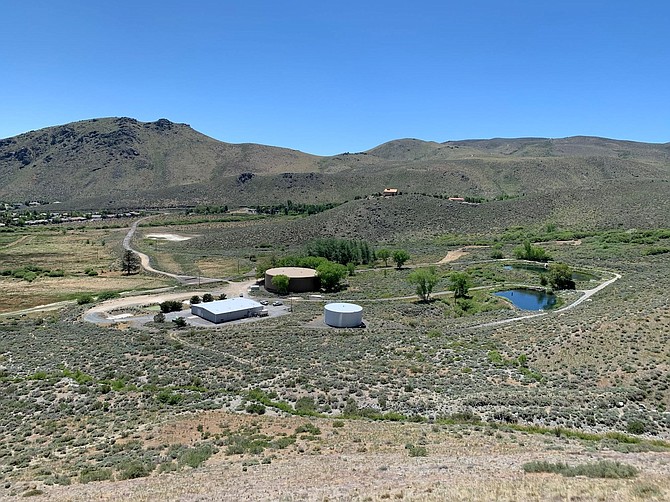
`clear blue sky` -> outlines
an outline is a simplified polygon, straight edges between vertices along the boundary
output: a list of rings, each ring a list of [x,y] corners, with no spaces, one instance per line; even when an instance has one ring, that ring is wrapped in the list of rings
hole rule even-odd
[[[129,116],[146,122],[164,118],[189,124],[195,129],[220,140],[234,143],[251,142],[281,146],[324,155],[365,150],[392,139],[411,137],[436,141],[496,137],[592,135],[652,142],[670,142],[670,2],[662,0],[636,2],[616,0],[401,1],[211,0],[120,0],[100,2],[89,0],[2,0],[0,39],[0,138],[35,129],[94,117]]]

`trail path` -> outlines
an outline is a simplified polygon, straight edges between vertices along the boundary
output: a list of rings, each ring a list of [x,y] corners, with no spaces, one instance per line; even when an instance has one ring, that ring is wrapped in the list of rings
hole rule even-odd
[[[17,245],[23,242],[29,238],[31,236],[27,235],[24,235],[14,241],[11,242],[3,246],[0,246],[0,249],[5,249],[16,246]]]

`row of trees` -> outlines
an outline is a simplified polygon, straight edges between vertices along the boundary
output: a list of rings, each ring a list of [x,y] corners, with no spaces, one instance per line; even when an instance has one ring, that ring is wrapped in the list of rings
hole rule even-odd
[[[198,295],[193,295],[190,299],[190,304],[193,305],[201,303],[207,303],[212,302],[215,300],[214,296],[210,293],[204,293],[201,299]],[[226,293],[222,293],[218,296],[218,300],[222,300],[226,299]]]
[[[429,301],[435,286],[438,282],[440,277],[434,267],[415,269],[408,277],[408,281],[416,286],[416,292],[422,301]],[[449,277],[450,281],[449,289],[454,292],[454,298],[460,298],[467,297],[470,285],[470,276],[465,272],[452,272]]]
[[[254,207],[259,214],[268,214],[273,215],[277,214],[292,215],[299,215],[304,214],[311,215],[326,211],[341,204],[335,202],[329,203],[313,204],[303,203],[295,203],[289,200],[284,204],[277,204],[266,206],[256,206]]]
[[[325,258],[333,262],[345,265],[352,263],[356,265],[373,263],[376,259],[375,252],[373,248],[364,240],[351,240],[332,238],[325,238],[311,241],[306,245],[306,254],[310,256],[321,257]]]
[[[410,259],[410,255],[406,250],[402,249],[397,249],[392,251],[384,248],[377,251],[376,254],[378,258],[384,261],[385,266],[388,266],[389,259],[392,259],[398,269],[402,268],[403,265]]]

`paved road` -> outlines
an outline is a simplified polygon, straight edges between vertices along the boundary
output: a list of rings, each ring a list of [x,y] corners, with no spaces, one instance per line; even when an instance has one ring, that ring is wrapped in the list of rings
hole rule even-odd
[[[142,267],[149,272],[173,278],[183,285],[198,285],[219,282],[223,279],[194,276],[181,275],[155,269],[151,265],[149,256],[131,247],[131,242],[133,237],[139,224],[144,221],[153,217],[152,215],[139,219],[133,222],[123,241],[123,247],[125,250],[129,250],[137,254],[140,258]]]

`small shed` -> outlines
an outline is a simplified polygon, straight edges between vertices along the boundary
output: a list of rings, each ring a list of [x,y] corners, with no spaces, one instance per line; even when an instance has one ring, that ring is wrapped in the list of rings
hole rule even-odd
[[[235,297],[235,298],[197,304],[191,306],[191,313],[209,321],[214,323],[218,323],[235,320],[258,315],[263,310],[263,306],[258,302],[244,298]]]

